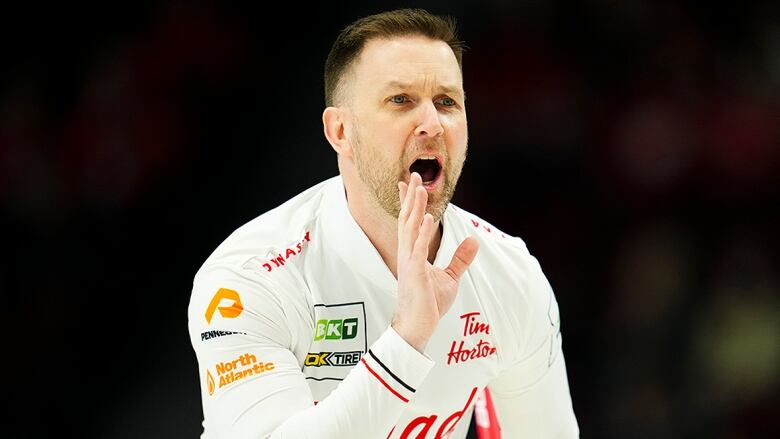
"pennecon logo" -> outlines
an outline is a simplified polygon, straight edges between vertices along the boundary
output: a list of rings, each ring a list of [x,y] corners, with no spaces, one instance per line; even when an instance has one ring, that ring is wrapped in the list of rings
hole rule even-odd
[[[209,325],[215,312],[219,309],[220,315],[224,318],[234,318],[239,316],[243,312],[243,307],[238,293],[233,290],[225,288],[220,288],[216,293],[209,304],[205,313],[205,317]],[[232,304],[225,306],[218,306],[223,300],[232,301]]]
[[[314,337],[314,341],[327,340],[343,340],[354,339],[358,334],[358,318],[337,319],[330,320],[326,319],[317,320]]]

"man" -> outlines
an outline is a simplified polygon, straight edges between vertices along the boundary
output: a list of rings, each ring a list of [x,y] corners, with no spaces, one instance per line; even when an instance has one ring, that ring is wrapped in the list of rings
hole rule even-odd
[[[577,438],[578,428],[572,409],[561,346],[557,305],[550,285],[520,239],[506,235],[474,215],[449,204],[467,153],[467,127],[461,69],[462,46],[456,39],[452,23],[421,10],[399,10],[362,18],[343,30],[332,47],[325,68],[326,105],[323,115],[324,134],[337,154],[340,175],[320,183],[238,229],[214,251],[196,275],[189,310],[189,330],[200,367],[205,438],[465,438],[478,392],[489,386],[503,438]]]

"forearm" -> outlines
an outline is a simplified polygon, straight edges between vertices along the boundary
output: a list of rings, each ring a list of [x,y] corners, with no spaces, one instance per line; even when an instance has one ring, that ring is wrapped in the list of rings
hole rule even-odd
[[[433,362],[417,352],[400,338],[397,333],[388,329],[371,347],[361,360],[330,395],[315,405],[307,408],[294,410],[284,407],[287,398],[300,397],[300,391],[280,388],[260,400],[248,404],[243,413],[225,414],[236,418],[223,431],[225,437],[252,438],[266,437],[281,438],[315,437],[322,438],[365,437],[386,437],[414,395],[416,387],[420,385],[432,367]]]

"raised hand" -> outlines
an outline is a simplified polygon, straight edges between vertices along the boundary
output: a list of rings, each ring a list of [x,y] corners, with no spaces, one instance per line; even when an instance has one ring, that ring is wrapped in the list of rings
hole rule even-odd
[[[398,334],[419,351],[423,352],[427,343],[443,315],[449,310],[458,292],[459,279],[474,259],[479,247],[476,238],[467,237],[458,247],[448,267],[443,270],[433,266],[428,260],[429,244],[436,228],[431,214],[425,213],[428,195],[426,190],[422,185],[421,177],[415,172],[411,176],[409,185],[399,181],[399,192],[401,207],[398,219],[398,254],[397,263],[398,285],[397,304],[391,324]]]

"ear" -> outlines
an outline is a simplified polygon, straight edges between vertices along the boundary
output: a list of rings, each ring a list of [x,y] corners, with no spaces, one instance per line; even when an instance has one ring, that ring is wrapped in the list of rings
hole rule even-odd
[[[323,128],[325,136],[332,147],[339,155],[350,157],[352,156],[352,150],[351,145],[347,138],[346,131],[346,118],[345,109],[340,107],[327,107],[324,111],[322,116]]]

